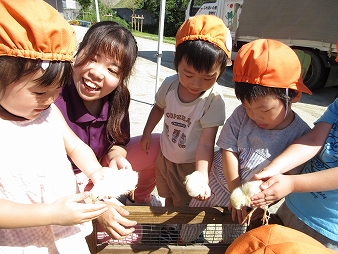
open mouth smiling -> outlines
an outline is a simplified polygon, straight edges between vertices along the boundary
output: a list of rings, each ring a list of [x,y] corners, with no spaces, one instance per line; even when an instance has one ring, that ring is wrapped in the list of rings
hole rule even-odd
[[[88,90],[95,91],[101,90],[100,89],[100,87],[91,82],[87,80],[83,80],[85,81],[83,82],[85,86]]]

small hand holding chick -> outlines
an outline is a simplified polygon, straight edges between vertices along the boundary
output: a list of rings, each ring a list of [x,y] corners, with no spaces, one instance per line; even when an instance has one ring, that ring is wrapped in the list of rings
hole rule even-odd
[[[119,169],[106,168],[101,180],[96,183],[93,187],[90,192],[90,197],[93,203],[99,200],[104,199],[115,198],[134,190],[137,184],[138,180],[138,173],[130,169],[125,169],[117,170]]]
[[[260,192],[261,192],[260,185],[264,182],[260,180],[255,180],[253,181],[249,181],[234,189],[232,193],[231,192],[230,200],[233,207],[238,210],[243,209],[241,208],[245,206],[250,207],[251,199],[252,196]],[[247,220],[247,224],[250,225],[251,217],[253,213],[256,209],[258,207],[253,207],[251,211],[250,211],[242,222],[241,224],[244,224]],[[263,219],[262,217],[263,224],[267,225],[268,223],[269,217],[267,209],[268,207],[267,205],[264,209]]]
[[[211,191],[209,186],[207,183],[205,178],[202,173],[198,171],[195,171],[191,174],[186,176],[184,184],[186,185],[186,189],[187,191],[190,196],[201,200],[206,200],[210,195]]]

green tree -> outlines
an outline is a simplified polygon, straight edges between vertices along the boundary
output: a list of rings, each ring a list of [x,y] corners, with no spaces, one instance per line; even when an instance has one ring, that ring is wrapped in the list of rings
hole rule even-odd
[[[164,36],[172,37],[175,36],[178,29],[185,19],[185,10],[187,6],[186,2],[182,4],[181,8],[177,7],[176,0],[166,0],[165,12],[164,27]],[[155,24],[159,24],[160,14],[160,8],[161,0],[144,0],[143,3],[143,9],[153,13],[153,17]],[[140,0],[135,0],[138,1],[143,2]]]
[[[92,0],[77,0],[77,1],[81,6],[83,9],[88,10],[89,6],[91,6],[92,2]]]

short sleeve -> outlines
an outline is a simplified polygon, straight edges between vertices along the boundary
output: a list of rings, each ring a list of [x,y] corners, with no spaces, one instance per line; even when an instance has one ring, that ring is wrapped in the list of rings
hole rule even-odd
[[[206,106],[204,115],[201,117],[200,121],[202,128],[206,128],[210,127],[221,126],[223,125],[226,117],[225,112],[225,101],[222,95],[222,91],[216,87],[215,92],[214,92],[209,96],[212,96],[211,102],[207,105]]]
[[[337,99],[332,103],[331,103],[323,114],[314,124],[316,124],[320,122],[326,122],[330,124],[332,124],[336,122],[338,115],[338,99]]]
[[[155,102],[160,108],[164,109],[166,106],[166,95],[171,88],[172,90],[171,86],[177,79],[178,81],[178,75],[172,75],[174,76],[167,77],[163,82],[159,88],[155,96]]]
[[[242,122],[243,119],[245,115],[245,111],[244,107],[241,105],[239,106],[238,106],[227,120],[224,125],[222,129],[218,139],[217,144],[220,148],[234,152],[238,152],[238,138],[240,129]]]

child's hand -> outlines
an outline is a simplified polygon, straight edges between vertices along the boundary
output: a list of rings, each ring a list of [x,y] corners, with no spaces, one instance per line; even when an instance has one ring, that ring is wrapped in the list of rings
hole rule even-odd
[[[110,202],[106,202],[107,205],[109,210],[99,217],[98,220],[100,224],[108,234],[108,235],[114,239],[121,239],[125,237],[131,233],[136,229],[132,228],[138,223],[135,221],[128,220],[128,219],[124,217],[129,215],[129,212],[124,209],[121,207],[115,204]]]
[[[278,169],[274,168],[269,168],[269,166],[268,166],[265,168],[260,172],[254,175],[254,179],[260,180],[264,180],[269,178],[275,175],[281,174],[280,173],[280,171]]]
[[[261,208],[264,208],[265,206],[275,202],[279,200],[287,195],[292,192],[294,187],[293,186],[292,175],[285,175],[279,174],[281,175],[276,175],[261,184],[261,186],[262,192],[256,194],[251,197],[251,206],[257,206]]]
[[[97,204],[85,204],[83,201],[90,196],[88,192],[83,193],[79,193],[61,198],[52,203],[49,207],[50,208],[48,212],[52,219],[52,223],[51,224],[55,225],[59,225],[66,226],[78,224],[85,222],[90,221],[97,218],[101,215],[108,210],[107,205],[103,203]]]
[[[206,179],[200,171],[195,171],[191,174],[186,176],[185,179],[184,184],[186,185],[186,189],[188,193],[190,196],[199,200],[204,201],[211,196],[211,191]]]
[[[148,150],[150,149],[152,141],[152,136],[150,132],[150,134],[146,134],[144,133],[141,138],[140,142],[141,150],[145,152],[147,154],[148,154]]]
[[[110,161],[109,166],[109,168],[124,169],[131,169],[132,171],[132,167],[128,160],[125,157],[121,156],[116,156]]]
[[[228,210],[231,211],[232,216],[232,220],[235,221],[236,221],[237,218],[239,224],[241,224],[246,217],[247,215],[247,208],[246,206],[242,207],[242,209],[241,210],[237,210],[232,206],[231,201],[228,206]]]

